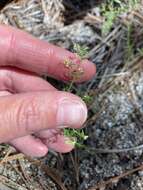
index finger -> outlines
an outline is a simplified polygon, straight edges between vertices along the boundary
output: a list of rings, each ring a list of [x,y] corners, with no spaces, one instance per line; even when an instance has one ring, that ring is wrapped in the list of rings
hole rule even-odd
[[[94,64],[87,60],[84,60],[81,62],[80,58],[76,56],[76,54],[70,52],[64,49],[48,43],[44,41],[38,39],[24,32],[14,28],[2,25],[0,27],[0,47],[1,51],[0,56],[0,66],[2,65],[6,66],[8,65],[17,67],[26,70],[34,72],[38,74],[48,74],[48,75],[58,79],[66,81],[71,79],[71,76],[69,74],[71,68],[68,68],[65,64],[66,61],[70,62],[74,62],[75,66],[74,70],[75,68],[79,69],[79,67],[75,67],[79,64],[83,73],[78,81],[81,82],[87,80],[89,80],[95,73],[96,69]]]

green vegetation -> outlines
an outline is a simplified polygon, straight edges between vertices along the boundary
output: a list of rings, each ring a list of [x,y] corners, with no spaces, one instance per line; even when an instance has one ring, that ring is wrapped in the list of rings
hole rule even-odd
[[[68,128],[64,129],[64,136],[69,137],[70,141],[66,143],[70,143],[77,147],[82,147],[84,140],[85,140],[89,137],[86,135],[85,134],[83,129],[71,129]],[[77,64],[72,61],[68,60],[65,60],[64,64],[66,68],[70,69],[69,70],[69,74],[72,79],[72,80],[69,85],[64,88],[65,91],[70,92],[72,89],[74,82],[81,77],[84,73],[82,69],[80,64],[77,65]],[[78,44],[75,43],[73,46],[73,50],[77,55],[80,59],[81,65],[83,59],[86,58],[87,53],[88,55],[88,50],[89,50],[87,46],[82,46]],[[91,97],[87,95],[84,95],[81,97],[85,103],[87,103],[91,102],[92,98]]]
[[[76,43],[73,45],[73,49],[75,53],[79,56],[81,60],[85,58],[86,58],[87,53],[88,55],[89,49],[87,46],[82,46]]]
[[[127,1],[123,0],[125,1],[117,0],[107,0],[107,2],[102,5],[102,7],[101,12],[105,19],[102,27],[102,33],[103,35],[107,35],[110,31],[115,21],[118,17],[118,16],[122,14],[131,12],[133,9],[137,8],[139,4],[139,0],[131,0]]]
[[[79,148],[83,146],[84,139],[85,141],[88,137],[89,136],[85,135],[85,133],[83,129],[70,129],[66,128],[68,129],[64,129],[64,136],[69,137],[70,141],[66,143],[70,143],[77,147],[79,147]]]
[[[135,10],[138,6],[140,1],[138,0],[128,0],[130,1],[123,0],[125,1],[117,0],[107,0],[106,2],[101,5],[101,13],[105,20],[102,26],[102,35],[105,36],[109,33],[113,26],[113,25],[119,17],[121,15],[130,13],[134,8]],[[73,46],[73,50],[77,55],[80,58],[81,64],[74,63],[74,61],[69,60],[65,60],[64,64],[67,69],[68,67],[69,71],[69,75],[71,79],[72,79],[70,84],[64,88],[65,91],[72,92],[73,86],[76,80],[81,78],[80,77],[84,74],[84,72],[81,67],[82,61],[87,56],[89,49],[87,46],[82,46],[78,44],[75,43]],[[64,129],[64,135],[70,138],[70,143],[73,143],[75,146],[80,147],[84,147],[83,143],[88,137],[89,136],[85,135],[84,130],[76,129]],[[127,26],[127,34],[126,53],[126,57],[127,61],[133,60],[132,59],[134,55],[133,47],[132,34],[133,29],[132,27],[132,23],[128,23]],[[83,94],[78,94],[88,106],[89,105],[90,105],[93,100],[93,97],[85,93]],[[139,53],[143,55],[142,50],[139,50]]]

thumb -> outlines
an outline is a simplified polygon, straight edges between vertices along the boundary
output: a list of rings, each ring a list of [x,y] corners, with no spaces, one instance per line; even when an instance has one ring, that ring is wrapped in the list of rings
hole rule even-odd
[[[54,92],[39,92],[19,94],[10,96],[0,97],[0,136],[0,143],[9,141],[15,138],[21,137],[30,134],[46,129],[53,128],[62,128],[66,126],[69,126],[74,128],[79,127],[84,123],[87,117],[87,110],[86,106],[82,100],[78,97],[69,93],[56,91]]]

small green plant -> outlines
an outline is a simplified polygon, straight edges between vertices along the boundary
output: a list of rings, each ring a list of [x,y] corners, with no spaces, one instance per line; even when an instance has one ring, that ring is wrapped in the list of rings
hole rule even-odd
[[[75,43],[73,47],[74,52],[78,55],[81,60],[87,57],[85,56],[88,54],[89,50],[90,49],[86,46],[82,46],[76,43]]]
[[[69,75],[72,80],[71,81],[68,87],[65,87],[64,91],[70,92],[72,88],[75,81],[81,78],[84,73],[84,72],[81,66],[82,62],[83,59],[86,58],[87,53],[88,55],[88,50],[89,50],[87,46],[82,46],[78,44],[74,44],[73,46],[73,50],[74,52],[80,60],[81,65],[76,63],[72,60],[65,60],[64,63],[65,67],[69,70]],[[70,143],[77,147],[81,147],[83,146],[83,142],[88,138],[87,134],[86,136],[83,129],[73,129],[65,128],[63,134],[64,132],[64,136],[69,137],[70,141],[66,143]],[[85,95],[81,98],[87,103],[89,103],[90,100],[91,102],[90,96],[86,95]]]
[[[116,0],[107,0],[107,2],[103,4],[102,5],[101,12],[104,18],[105,19],[103,24],[102,27],[102,33],[103,35],[107,35],[113,26],[113,25],[115,21],[118,17],[120,15],[124,13],[127,13],[138,7],[140,0],[130,0],[126,1]]]
[[[92,103],[93,101],[93,97],[87,94],[82,96],[81,95],[82,100],[88,105]]]
[[[117,11],[112,7],[114,6],[108,6],[108,10],[107,7],[104,5],[102,8],[104,19],[105,17],[105,20],[102,26],[102,35],[104,35],[108,34],[108,33],[112,27],[115,20],[117,16]]]
[[[84,141],[88,138],[87,134],[86,136],[83,129],[64,129],[64,136],[69,137],[70,141],[66,143],[69,143],[75,145],[73,146],[79,147],[79,148],[83,146]]]
[[[65,90],[69,92],[70,92],[75,81],[76,81],[81,78],[84,73],[84,72],[81,66],[82,62],[82,61],[86,56],[88,53],[89,48],[86,46],[82,46],[76,43],[73,46],[73,50],[75,54],[76,54],[79,59],[79,63],[75,63],[74,60],[71,60],[67,59],[64,61],[64,65],[69,71],[69,73],[68,74],[71,79],[71,84],[70,82],[69,87],[66,87]]]
[[[139,56],[143,56],[143,48],[138,49],[140,48],[137,49]]]

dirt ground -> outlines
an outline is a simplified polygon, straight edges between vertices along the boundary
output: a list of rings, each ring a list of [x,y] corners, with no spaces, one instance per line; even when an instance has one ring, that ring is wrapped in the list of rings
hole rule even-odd
[[[82,0],[23,0],[11,2],[2,9],[0,13],[0,22],[19,28],[30,33],[40,39],[53,43],[71,50],[74,43],[89,46],[88,58],[96,64],[97,68],[97,74],[93,79],[85,84],[75,85],[72,89],[74,93],[79,92],[92,97],[92,101],[88,104],[89,114],[85,130],[89,137],[85,142],[86,148],[77,148],[71,153],[63,155],[50,151],[48,155],[41,159],[32,159],[24,156],[6,145],[1,145],[1,149],[0,154],[1,158],[0,167],[0,188],[3,190],[46,190],[112,190],[143,190],[143,3],[141,1],[130,6],[126,12],[121,12],[114,21],[111,27],[109,28],[110,23],[106,21],[113,16],[107,17],[102,10],[104,5],[108,6],[108,1]],[[48,78],[58,88],[63,89],[64,84]],[[125,0],[125,5],[130,1]],[[118,0],[117,2],[115,6],[118,6]]]

